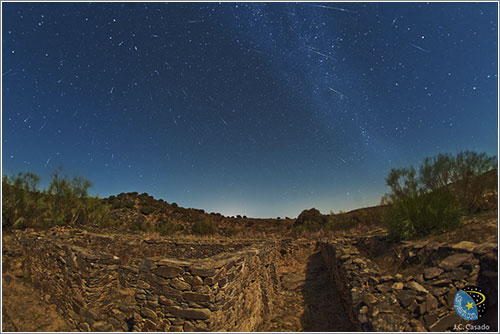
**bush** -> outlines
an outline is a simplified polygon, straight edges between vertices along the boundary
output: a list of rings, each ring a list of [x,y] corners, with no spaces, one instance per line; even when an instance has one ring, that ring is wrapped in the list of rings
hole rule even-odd
[[[191,228],[191,232],[192,234],[203,235],[215,234],[217,231],[217,226],[215,222],[213,221],[199,221],[201,222],[196,222]]]
[[[459,152],[456,156],[445,154],[440,154],[435,157],[425,159],[420,169],[420,181],[423,187],[428,191],[434,191],[443,188],[448,189],[461,203],[468,212],[475,212],[480,209],[484,191],[489,185],[479,176],[495,168],[497,164],[495,157],[491,157],[483,153],[478,153],[470,151]]]
[[[421,195],[404,197],[394,201],[385,216],[384,220],[391,237],[399,240],[416,238],[434,234],[444,233],[460,226],[463,213],[462,208],[459,202],[455,197],[445,190],[438,190],[433,192],[427,193]]]
[[[384,219],[392,236],[399,239],[407,239],[445,232],[459,226],[461,218],[465,211],[472,212],[479,210],[482,206],[484,190],[490,185],[480,175],[485,173],[494,168],[496,164],[496,158],[487,156],[484,152],[480,154],[466,150],[454,156],[447,154],[440,154],[434,157],[425,159],[420,167],[418,176],[413,166],[406,168],[392,169],[386,179],[386,183],[391,189],[391,193],[384,195],[381,202],[392,204]]]
[[[179,224],[171,223],[173,222],[166,220],[168,221],[158,221],[155,226],[156,231],[160,233],[162,235],[170,235],[178,231],[182,231],[183,230],[183,226]]]
[[[2,183],[3,188],[2,209],[2,228],[24,228],[28,227],[39,228],[46,228],[56,225],[73,225],[93,223],[107,224],[109,217],[109,207],[104,201],[97,198],[88,196],[88,188],[92,185],[89,181],[79,177],[70,178],[66,177],[60,177],[60,169],[53,174],[52,180],[47,190],[41,191],[38,188],[39,177],[31,173],[20,173],[14,177],[3,176]]]
[[[140,208],[140,212],[145,215],[148,215],[155,211],[156,210],[152,207],[145,206]]]
[[[308,220],[301,224],[297,225],[294,226],[294,231],[299,234],[300,234],[304,232],[317,232],[321,230],[322,230],[323,226],[317,222]]]

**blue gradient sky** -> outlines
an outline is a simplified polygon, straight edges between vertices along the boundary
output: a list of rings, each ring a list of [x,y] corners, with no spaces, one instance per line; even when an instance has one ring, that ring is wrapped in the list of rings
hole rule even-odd
[[[3,3],[2,66],[3,174],[30,170],[40,175],[44,186],[60,164],[68,175],[81,175],[94,182],[91,192],[102,197],[129,191],[145,192],[169,202],[230,215],[239,214],[257,217],[296,216],[305,208],[316,207],[323,213],[378,204],[382,194],[387,191],[384,179],[391,168],[418,164],[425,156],[471,149],[496,155],[498,148],[497,3],[444,3],[168,3]]]

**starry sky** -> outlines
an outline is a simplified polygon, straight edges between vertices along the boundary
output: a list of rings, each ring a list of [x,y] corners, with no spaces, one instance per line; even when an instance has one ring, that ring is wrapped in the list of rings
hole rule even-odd
[[[391,168],[416,165],[425,157],[470,149],[497,155],[498,50],[497,3],[91,3],[2,3],[2,173],[11,174],[26,170],[39,174],[45,187],[59,165],[67,175],[80,175],[94,182],[90,193],[102,197],[129,191],[143,192],[186,207],[193,207],[230,215],[240,214],[255,217],[297,216],[303,209],[315,207],[324,213],[378,204],[387,189],[384,180]]]

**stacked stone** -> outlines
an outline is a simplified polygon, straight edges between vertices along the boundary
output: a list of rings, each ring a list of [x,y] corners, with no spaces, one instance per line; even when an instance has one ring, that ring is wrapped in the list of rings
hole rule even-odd
[[[19,233],[18,237],[21,241],[24,259],[24,274],[42,294],[46,301],[56,305],[59,313],[72,325],[74,330],[87,331],[165,331],[252,330],[260,323],[264,314],[270,312],[275,289],[276,273],[271,273],[276,255],[276,246],[269,243],[254,243],[254,248],[234,246],[243,250],[219,254],[207,258],[184,261],[172,258],[154,257],[144,258],[139,261],[131,255],[126,259],[101,251],[106,248],[103,240],[86,234],[75,236],[67,246],[67,237],[59,233]],[[126,244],[115,239],[115,243],[121,255]]]
[[[432,242],[406,243],[396,248],[394,254],[398,254],[398,261],[405,266],[421,266],[422,272],[416,275],[384,275],[370,259],[362,256],[355,245],[363,247],[375,244],[364,239],[348,238],[339,238],[333,241],[320,244],[323,257],[331,272],[334,282],[338,285],[347,311],[352,313],[362,330],[385,331],[445,331],[453,328],[454,324],[467,323],[454,312],[453,302],[456,291],[468,285],[481,285],[477,282],[483,280],[483,288],[494,291],[497,284],[497,244],[484,244],[478,245],[471,242],[462,242],[452,245]],[[496,315],[496,294],[490,301]],[[372,249],[363,249],[368,255]]]

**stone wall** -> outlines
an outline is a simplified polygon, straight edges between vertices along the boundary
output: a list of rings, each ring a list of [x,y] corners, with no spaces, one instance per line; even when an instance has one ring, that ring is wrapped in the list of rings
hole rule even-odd
[[[384,248],[384,238],[356,238],[340,238],[320,244],[322,255],[331,273],[335,284],[339,286],[344,302],[352,317],[356,318],[361,329],[367,331],[443,331],[452,329],[455,324],[467,324],[454,312],[453,299],[458,290],[470,284],[483,288],[488,296],[489,306],[487,317],[476,324],[487,323],[492,331],[497,329],[497,249],[497,245],[484,243],[480,245],[465,241],[457,244],[449,244],[426,241],[395,244],[387,240]],[[392,253],[400,265],[401,273],[390,274],[384,273],[367,256],[374,257],[381,251],[388,253]],[[413,271],[403,270],[412,267]]]
[[[254,331],[265,315],[272,312],[273,300],[279,286],[275,265],[277,246],[272,243],[255,243],[230,253],[220,253],[209,257],[187,260],[157,256],[138,259],[130,256],[125,259],[102,251],[102,247],[83,247],[74,242],[60,245],[62,240],[32,233],[18,235],[23,249],[25,275],[49,303],[55,304],[60,312],[76,330],[85,331]],[[120,253],[123,245],[117,242],[115,250]],[[91,236],[92,244],[97,244]]]

